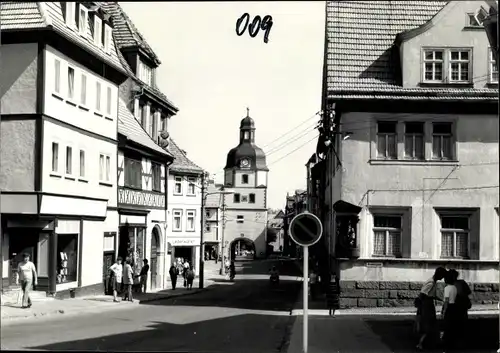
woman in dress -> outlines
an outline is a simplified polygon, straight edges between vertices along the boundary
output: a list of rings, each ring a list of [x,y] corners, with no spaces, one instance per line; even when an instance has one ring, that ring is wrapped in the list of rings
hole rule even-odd
[[[424,284],[416,301],[417,311],[417,317],[419,324],[420,339],[416,347],[419,351],[424,349],[424,344],[429,337],[434,338],[437,333],[437,325],[436,310],[434,302],[435,298],[439,300],[437,296],[437,282],[441,280],[445,277],[447,270],[442,267],[438,267],[435,271],[434,275],[428,280]]]
[[[132,291],[133,277],[133,271],[131,266],[131,262],[130,258],[126,257],[125,263],[123,267],[123,279],[124,295],[123,300],[133,301]]]

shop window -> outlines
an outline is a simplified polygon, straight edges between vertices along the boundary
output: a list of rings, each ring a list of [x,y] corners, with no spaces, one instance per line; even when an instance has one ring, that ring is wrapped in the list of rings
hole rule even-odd
[[[78,265],[78,234],[59,234],[57,240],[58,266],[57,279],[57,283],[61,283],[72,282],[77,281]]]

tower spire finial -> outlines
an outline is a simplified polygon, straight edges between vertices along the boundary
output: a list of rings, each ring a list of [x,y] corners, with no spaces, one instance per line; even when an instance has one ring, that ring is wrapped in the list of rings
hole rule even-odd
[[[247,112],[247,117],[249,117],[249,108],[248,107],[246,108]]]

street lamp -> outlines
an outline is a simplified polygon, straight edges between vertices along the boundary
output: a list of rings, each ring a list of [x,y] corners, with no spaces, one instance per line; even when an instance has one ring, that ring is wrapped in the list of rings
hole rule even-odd
[[[205,187],[203,182],[202,187],[202,195],[201,214],[200,221],[201,219],[200,242],[200,246],[199,269],[199,288],[202,289],[204,288],[204,243],[205,221],[205,208],[207,197],[210,195],[215,195],[217,194],[222,195],[233,194],[233,191],[227,191],[221,190],[221,191],[205,193]],[[223,241],[224,230],[224,226],[222,232],[222,243]],[[225,201],[223,206],[225,207]],[[223,244],[222,247],[223,250]]]

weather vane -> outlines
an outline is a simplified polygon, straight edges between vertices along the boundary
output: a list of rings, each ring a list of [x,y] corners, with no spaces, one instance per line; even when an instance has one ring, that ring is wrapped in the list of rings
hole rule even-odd
[[[249,108],[248,107],[246,108],[247,112],[247,116],[249,116]]]

